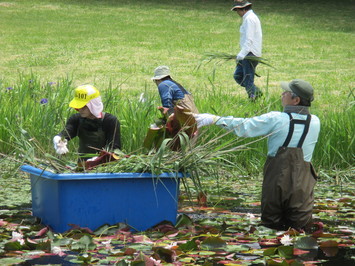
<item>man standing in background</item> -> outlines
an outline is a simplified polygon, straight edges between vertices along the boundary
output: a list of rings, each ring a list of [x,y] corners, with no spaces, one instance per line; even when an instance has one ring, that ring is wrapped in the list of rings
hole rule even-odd
[[[258,61],[250,59],[250,57],[261,57],[262,53],[262,32],[260,20],[252,10],[252,3],[244,0],[234,0],[235,4],[231,10],[236,11],[243,21],[240,30],[240,47],[241,49],[236,58],[237,62],[237,66],[234,74],[234,78],[238,84],[245,88],[249,98],[254,101],[254,100],[262,95],[262,93],[258,87],[254,83],[254,79],[255,71]],[[248,59],[245,57],[248,56]]]

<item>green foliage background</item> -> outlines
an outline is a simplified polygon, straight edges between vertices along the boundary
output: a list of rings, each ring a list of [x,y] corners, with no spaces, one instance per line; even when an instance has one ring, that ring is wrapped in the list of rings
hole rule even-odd
[[[72,112],[67,105],[72,96],[72,90],[78,85],[89,82],[102,90],[106,110],[118,116],[122,124],[123,145],[126,152],[131,152],[140,148],[147,128],[157,115],[155,108],[160,104],[156,88],[150,79],[156,66],[164,64],[169,65],[175,78],[193,93],[200,111],[243,117],[258,115],[271,110],[281,110],[279,102],[279,82],[299,77],[308,81],[316,88],[315,100],[311,111],[320,117],[323,125],[314,157],[316,168],[334,169],[347,168],[354,165],[354,50],[354,20],[353,15],[354,5],[353,1],[344,1],[339,5],[333,1],[254,1],[254,10],[261,19],[264,34],[263,57],[268,59],[275,69],[260,65],[257,70],[260,77],[255,80],[265,93],[265,98],[253,104],[246,100],[244,89],[236,85],[232,77],[235,65],[233,61],[220,64],[207,63],[197,70],[201,57],[208,52],[219,52],[238,53],[240,19],[235,12],[229,11],[233,1],[177,1],[105,0],[101,1],[27,0],[0,2],[0,110],[0,145],[2,153],[12,154],[21,143],[20,127],[24,129],[41,144],[44,150],[54,155],[51,142],[53,137],[63,126],[66,119]],[[252,149],[228,155],[242,167],[252,172],[260,171],[266,152],[265,139],[249,145]],[[210,128],[206,134],[211,138],[222,133],[216,128]],[[43,106],[39,103],[42,98],[47,98],[49,102]],[[146,100],[143,104],[138,100],[142,92]],[[249,144],[249,140],[239,140],[240,145]],[[70,150],[75,151],[76,142],[71,142]],[[225,142],[236,136],[225,136]]]
[[[39,156],[45,152],[55,156],[52,146],[52,137],[62,129],[67,118],[73,111],[68,106],[74,87],[84,83],[90,83],[101,89],[106,111],[115,114],[121,120],[124,151],[128,153],[139,151],[148,126],[158,115],[156,108],[160,103],[156,87],[150,80],[156,65],[169,65],[175,79],[193,93],[200,111],[242,117],[254,116],[273,110],[281,110],[279,82],[299,78],[309,81],[316,91],[312,112],[320,117],[322,124],[321,134],[313,160],[322,177],[316,186],[314,218],[324,221],[326,235],[314,237],[321,243],[330,239],[338,241],[339,247],[351,247],[353,238],[354,131],[354,17],[355,3],[351,0],[340,1],[320,1],[253,0],[254,10],[261,19],[264,34],[263,57],[268,59],[275,69],[260,65],[257,70],[260,77],[255,80],[265,93],[265,97],[255,103],[249,102],[243,89],[236,85],[232,77],[235,65],[233,61],[218,64],[210,63],[197,68],[203,54],[217,52],[238,53],[240,17],[230,10],[232,0],[10,0],[0,2],[0,160],[1,228],[0,251],[2,264],[22,263],[39,254],[48,254],[50,248],[44,245],[61,246],[69,255],[62,262],[108,264],[122,260],[117,255],[122,246],[135,252],[153,254],[158,246],[167,247],[173,241],[187,241],[192,245],[196,239],[206,239],[205,227],[221,235],[225,241],[230,241],[225,247],[225,254],[202,250],[180,254],[178,259],[182,264],[194,261],[198,264],[214,263],[224,257],[230,262],[231,256],[246,264],[276,263],[270,256],[286,263],[282,254],[283,247],[267,249],[264,255],[254,246],[261,240],[277,243],[280,236],[271,230],[250,231],[260,220],[240,214],[238,210],[257,212],[262,179],[252,178],[259,175],[266,153],[266,139],[239,139],[230,134],[222,137],[218,143],[225,144],[233,141],[242,148],[225,156],[236,163],[236,169],[217,179],[219,168],[201,180],[209,196],[209,207],[194,225],[194,233],[180,234],[167,240],[162,232],[141,232],[154,241],[115,240],[109,245],[101,232],[94,239],[99,248],[89,253],[74,253],[81,244],[91,243],[93,239],[75,233],[56,236],[50,233],[39,239],[37,234],[41,228],[29,213],[31,192],[28,178],[15,170],[17,164],[28,157]],[[14,229],[24,233],[26,239],[31,239],[33,251],[21,246],[19,254],[10,249],[20,242],[10,240]],[[210,127],[200,131],[202,144],[225,133],[216,127]],[[218,213],[213,207],[229,208],[236,212]],[[76,149],[76,142],[71,140],[69,148],[73,153]],[[353,260],[353,249],[344,254]],[[104,232],[112,236],[116,227]],[[48,104],[39,104],[44,97],[48,100]],[[134,256],[126,255],[123,259],[134,260]],[[322,263],[331,258],[327,257],[317,262]],[[145,102],[139,101],[142,92]],[[32,241],[39,241],[35,247]]]

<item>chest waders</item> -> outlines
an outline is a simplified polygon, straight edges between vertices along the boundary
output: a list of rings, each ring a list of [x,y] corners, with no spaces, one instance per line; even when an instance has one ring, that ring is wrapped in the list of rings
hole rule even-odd
[[[280,230],[286,230],[290,227],[297,229],[304,228],[312,222],[312,214],[314,199],[313,191],[316,181],[317,176],[311,163],[304,161],[302,146],[309,129],[311,119],[311,115],[308,115],[306,120],[293,119],[291,114],[287,113],[290,118],[290,123],[288,135],[283,145],[279,148],[275,157],[268,157],[264,166],[264,178],[262,187],[261,210],[261,219],[263,225]],[[294,131],[295,124],[304,124],[304,129],[303,133],[299,141],[297,147],[288,147]]]
[[[199,113],[194,101],[192,94],[188,93],[184,88],[179,86],[180,90],[184,93],[184,98],[176,100],[173,101],[174,106],[177,106],[185,110],[183,112],[189,115],[192,113]]]
[[[79,147],[78,151],[80,156],[87,154],[94,154],[98,153],[98,149],[103,149],[106,144],[106,136],[103,130],[103,118],[99,119],[92,119],[80,118],[79,122],[78,131],[79,143]],[[85,160],[89,158],[83,158]]]

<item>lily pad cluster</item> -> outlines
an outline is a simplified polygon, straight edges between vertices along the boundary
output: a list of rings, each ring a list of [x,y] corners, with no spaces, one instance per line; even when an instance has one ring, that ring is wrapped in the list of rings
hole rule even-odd
[[[346,217],[341,218],[341,225],[329,225],[326,219],[316,219],[313,231],[308,233],[291,230],[278,232],[259,225],[260,221],[260,214],[256,212],[250,213],[236,211],[214,206],[214,197],[207,197],[206,207],[200,205],[197,199],[192,201],[187,199],[180,202],[179,216],[175,225],[165,220],[145,232],[133,232],[124,224],[104,225],[94,231],[87,228],[74,227],[65,233],[59,234],[40,224],[31,215],[30,209],[20,210],[12,209],[2,213],[0,221],[0,239],[1,243],[0,264],[15,264],[25,262],[35,264],[63,264],[67,265],[84,264],[113,265],[268,265],[292,265],[319,264],[327,262],[347,264],[353,262],[354,256],[354,234],[353,220],[346,221]],[[353,198],[344,199],[331,201],[332,209],[339,208],[333,214],[338,214],[344,206],[353,202]],[[250,209],[259,202],[251,197],[241,203],[240,209]],[[317,216],[324,211],[323,198],[316,203],[316,210]],[[233,197],[222,197],[222,201],[228,201]]]
[[[95,230],[73,226],[71,230],[61,234],[52,231],[32,216],[30,200],[29,181],[24,174],[12,174],[1,174],[0,183],[2,188],[6,188],[10,184],[21,184],[21,186],[12,186],[10,190],[0,190],[1,199],[6,199],[0,209],[0,265],[43,264],[75,265],[80,264],[115,265],[323,265],[354,265],[355,252],[354,245],[355,218],[353,206],[355,205],[354,184],[349,178],[339,182],[332,178],[323,178],[318,181],[315,191],[314,226],[311,232],[301,232],[290,229],[278,232],[259,225],[260,221],[260,204],[261,178],[247,175],[242,176],[232,172],[221,177],[211,176],[201,179],[203,192],[196,190],[192,179],[185,184],[190,190],[182,190],[179,199],[179,216],[176,224],[164,221],[143,232],[132,232],[125,224],[103,225]],[[20,198],[19,195],[28,195]],[[9,204],[13,198],[13,204]]]

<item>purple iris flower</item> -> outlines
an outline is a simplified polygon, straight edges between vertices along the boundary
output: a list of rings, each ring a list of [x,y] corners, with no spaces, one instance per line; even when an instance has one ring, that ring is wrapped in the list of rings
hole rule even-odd
[[[40,102],[40,104],[44,104],[48,103],[48,99],[46,98],[42,98]]]
[[[48,82],[48,85],[51,86],[56,84],[56,82]]]

